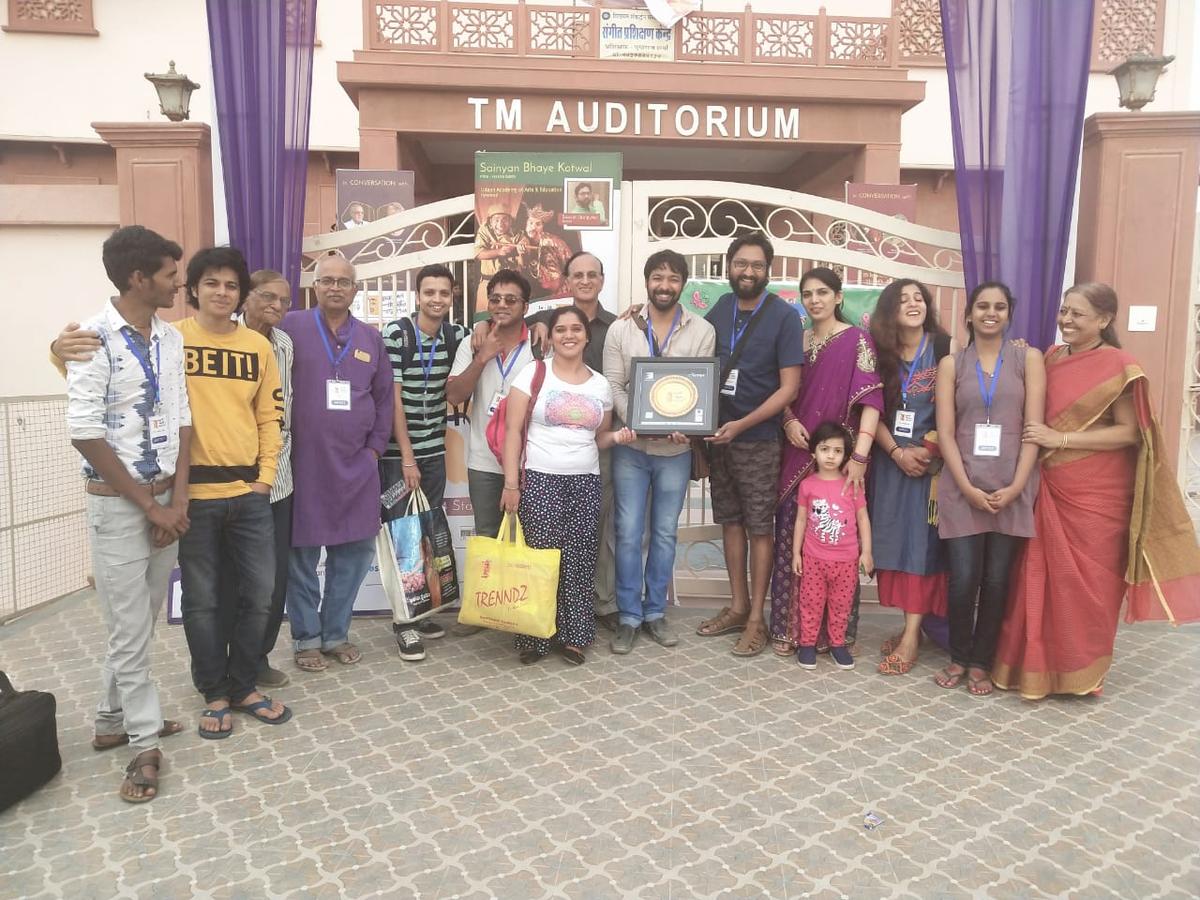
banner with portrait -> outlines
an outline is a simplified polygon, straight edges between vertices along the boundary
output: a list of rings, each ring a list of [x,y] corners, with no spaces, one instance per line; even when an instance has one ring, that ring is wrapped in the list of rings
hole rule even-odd
[[[476,217],[475,260],[470,269],[469,296],[474,297],[475,319],[487,315],[486,283],[500,269],[514,269],[530,280],[532,301],[566,295],[565,266],[571,255],[581,250],[595,254],[608,269],[615,269],[618,256],[622,156],[618,153],[536,153],[479,151],[475,156],[475,211]],[[616,312],[616,278],[610,279],[600,297],[603,307]]]
[[[379,170],[337,169],[336,174],[337,230],[351,230],[412,208],[414,204],[414,173],[409,170]],[[356,264],[393,256],[410,228],[343,248],[344,255]]]

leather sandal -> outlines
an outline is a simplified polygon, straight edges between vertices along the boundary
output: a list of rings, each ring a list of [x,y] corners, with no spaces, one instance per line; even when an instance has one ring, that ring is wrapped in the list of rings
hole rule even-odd
[[[883,675],[888,676],[904,675],[909,673],[915,664],[916,659],[910,660],[906,660],[894,653],[887,656],[884,660],[879,663],[878,672]]]
[[[740,657],[750,657],[757,656],[766,648],[768,641],[768,632],[765,624],[761,624],[752,629],[748,627],[743,630],[741,635],[731,651],[733,655]]]
[[[786,658],[790,658],[794,655],[795,649],[791,642],[781,639],[774,639],[771,643],[773,653],[777,656]]]
[[[94,735],[91,745],[94,750],[99,752],[114,749],[128,744],[130,739],[127,733],[116,735]],[[162,726],[158,732],[158,737],[163,738],[175,735],[181,732],[184,727],[182,723],[172,720],[163,720]],[[111,740],[104,740],[104,738],[111,738]]]
[[[718,636],[740,631],[744,628],[749,616],[749,612],[739,615],[733,613],[730,607],[723,607],[715,617],[702,621],[696,631],[699,636]]]
[[[136,797],[127,795],[122,791],[118,791],[121,799],[130,803],[146,803],[158,797],[158,776],[162,763],[161,752],[156,749],[140,752],[127,766],[124,780],[135,786],[144,789],[152,789],[155,793],[148,795],[144,794]],[[142,770],[146,768],[152,768],[154,772],[153,776],[146,775]]]
[[[328,650],[322,650],[322,654],[333,656],[340,664],[347,665],[354,665],[361,661],[362,655],[356,646],[348,642],[344,642]]]
[[[295,665],[302,670],[312,672],[319,672],[324,671],[328,668],[328,664],[324,660],[320,651],[314,648],[299,651],[295,653],[294,658]]]

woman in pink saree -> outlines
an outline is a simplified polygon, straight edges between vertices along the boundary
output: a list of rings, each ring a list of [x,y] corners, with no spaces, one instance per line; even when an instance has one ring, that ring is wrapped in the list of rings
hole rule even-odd
[[[1134,358],[1120,348],[1113,325],[1118,309],[1116,293],[1107,285],[1086,282],[1066,291],[1058,317],[1064,343],[1047,351],[1045,425],[1026,425],[1023,440],[1041,447],[1041,480],[1035,507],[1036,536],[1028,542],[1014,579],[991,675],[996,687],[1017,691],[1028,700],[1054,694],[1099,694],[1111,664],[1122,600],[1126,600],[1126,622],[1165,619],[1175,624],[1200,620],[1200,551],[1173,472],[1162,456],[1162,438],[1151,412],[1146,375]]]

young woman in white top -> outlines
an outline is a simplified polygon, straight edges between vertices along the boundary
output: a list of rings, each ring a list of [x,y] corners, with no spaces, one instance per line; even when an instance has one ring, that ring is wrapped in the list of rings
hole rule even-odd
[[[634,441],[635,435],[630,429],[611,430],[612,395],[607,379],[586,366],[582,359],[589,340],[587,317],[580,309],[570,306],[556,309],[548,323],[551,358],[544,363],[545,375],[533,405],[526,441],[521,440],[539,363],[528,364],[515,378],[508,394],[504,459],[504,487],[500,505],[504,512],[519,514],[527,545],[536,548],[557,548],[562,551],[557,599],[557,633],[549,640],[520,635],[516,642],[522,663],[535,663],[558,645],[566,662],[576,665],[584,663],[584,650],[595,638],[592,592],[595,578],[601,498],[598,449]]]

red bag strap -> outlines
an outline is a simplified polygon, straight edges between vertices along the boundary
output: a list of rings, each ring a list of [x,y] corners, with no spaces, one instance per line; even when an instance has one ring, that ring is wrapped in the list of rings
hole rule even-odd
[[[546,373],[546,364],[544,360],[535,360],[536,369],[532,380],[530,398],[525,417],[522,430],[522,449],[520,463],[520,476],[522,489],[524,487],[526,450],[528,439],[528,434],[533,410],[543,385]]]

